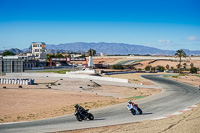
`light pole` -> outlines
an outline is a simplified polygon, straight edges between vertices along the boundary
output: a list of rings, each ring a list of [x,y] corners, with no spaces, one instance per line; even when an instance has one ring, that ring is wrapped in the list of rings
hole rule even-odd
[[[0,63],[1,67],[0,65],[1,71],[0,69],[1,73],[1,78],[2,76],[3,69],[2,64],[3,60],[0,60],[2,62]],[[2,57],[2,59],[3,59],[3,58]]]
[[[2,65],[3,61],[3,56],[2,56],[1,69],[1,77],[3,74],[3,63]],[[4,50],[3,51],[4,54],[6,47],[3,47]]]
[[[12,78],[12,72],[13,68],[12,59],[10,63],[11,63],[11,80]]]

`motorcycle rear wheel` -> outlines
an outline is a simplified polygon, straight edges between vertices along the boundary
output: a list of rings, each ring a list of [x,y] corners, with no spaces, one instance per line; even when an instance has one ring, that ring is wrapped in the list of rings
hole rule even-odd
[[[89,113],[88,114],[88,118],[89,120],[93,120],[94,118],[93,114]]]
[[[136,115],[136,111],[135,110],[131,110],[131,113],[134,115]]]
[[[139,114],[142,114],[142,110],[138,107],[138,110]]]

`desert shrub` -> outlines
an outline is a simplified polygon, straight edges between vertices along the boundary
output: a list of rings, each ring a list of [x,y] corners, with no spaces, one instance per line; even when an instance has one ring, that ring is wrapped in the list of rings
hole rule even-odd
[[[119,64],[115,64],[117,65],[113,65],[113,69],[123,69],[123,66]]]
[[[174,78],[178,78],[178,76],[171,76]]]
[[[151,68],[151,66],[149,65],[145,67],[145,71],[149,71]]]
[[[154,68],[153,66],[151,69],[152,72],[155,72],[156,70],[155,66]]]
[[[186,69],[187,64],[185,63],[183,63],[184,69]]]
[[[167,63],[166,68],[168,71],[170,66],[168,64]]]
[[[197,73],[197,68],[196,67],[192,67],[190,70],[190,73]]]
[[[192,69],[194,66],[194,64],[192,63],[190,65]]]
[[[156,70],[158,70],[162,72],[166,69],[162,66],[158,65],[157,67],[156,65]]]

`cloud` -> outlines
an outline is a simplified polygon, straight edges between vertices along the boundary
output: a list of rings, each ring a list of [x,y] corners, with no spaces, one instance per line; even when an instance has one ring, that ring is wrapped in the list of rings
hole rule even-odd
[[[185,39],[187,40],[192,41],[200,41],[200,38],[196,36],[189,36]]]
[[[166,43],[164,44],[168,43],[172,43],[172,41],[170,40],[159,40],[156,42],[161,43]]]

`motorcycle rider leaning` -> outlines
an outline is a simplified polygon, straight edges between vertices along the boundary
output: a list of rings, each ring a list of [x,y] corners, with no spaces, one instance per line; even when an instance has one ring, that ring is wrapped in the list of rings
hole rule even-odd
[[[135,105],[131,100],[128,100],[128,105],[127,106],[133,105],[132,106],[133,108],[136,112],[136,114],[140,114],[139,113],[136,106]]]
[[[74,111],[76,111],[80,112],[80,116],[81,114],[83,118],[85,118],[85,114],[86,110],[81,106],[77,104],[76,104],[73,106],[77,109]]]
[[[128,104],[130,105],[130,104],[134,105],[134,103],[130,100],[128,100]]]

